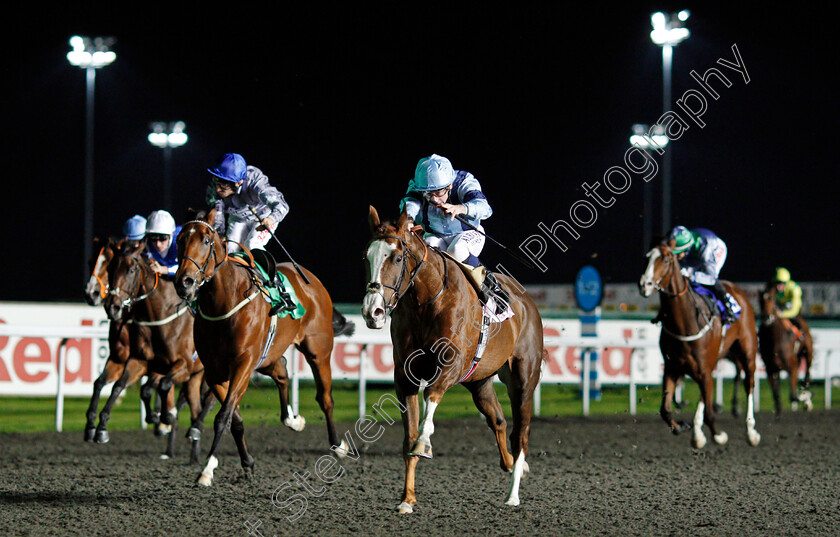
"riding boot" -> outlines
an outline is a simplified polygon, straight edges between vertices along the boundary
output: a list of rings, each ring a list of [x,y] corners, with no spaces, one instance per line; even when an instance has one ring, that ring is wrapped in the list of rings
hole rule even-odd
[[[499,313],[504,312],[510,304],[510,297],[493,274],[487,271],[484,281],[482,282],[481,289],[480,298],[483,304],[486,304],[491,297],[495,298],[496,302],[496,312]]]
[[[731,324],[737,320],[729,302],[727,293],[723,285],[720,281],[716,281],[714,285],[709,287],[714,293],[716,297],[724,306],[724,311],[722,317],[723,324]]]
[[[292,300],[290,295],[277,274],[270,285],[278,290],[279,297],[279,301],[270,308],[269,316],[273,316],[280,312],[293,310],[297,307]]]

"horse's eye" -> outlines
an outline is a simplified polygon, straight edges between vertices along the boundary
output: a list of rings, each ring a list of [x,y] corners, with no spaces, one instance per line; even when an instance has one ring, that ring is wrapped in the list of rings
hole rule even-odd
[[[398,255],[395,258],[395,262],[398,263],[402,262],[402,256]]]
[[[204,237],[203,242],[205,244],[209,244],[210,242],[210,237]]]

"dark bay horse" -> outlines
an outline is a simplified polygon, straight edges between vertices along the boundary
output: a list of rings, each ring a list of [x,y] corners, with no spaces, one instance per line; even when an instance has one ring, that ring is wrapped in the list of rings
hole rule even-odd
[[[704,423],[709,427],[717,444],[726,444],[728,435],[716,427],[713,401],[714,391],[713,372],[720,358],[727,355],[735,362],[745,374],[744,386],[747,401],[746,424],[748,444],[755,446],[760,442],[760,435],[755,428],[753,393],[757,346],[754,313],[745,293],[731,282],[722,281],[727,291],[735,298],[742,310],[739,319],[727,327],[722,326],[720,317],[691,288],[690,281],[681,274],[679,262],[673,253],[674,241],[657,245],[647,253],[648,265],[639,282],[641,295],[648,297],[655,291],[659,291],[662,328],[659,345],[664,359],[663,393],[660,414],[674,434],[693,428],[692,445],[701,449],[707,442],[702,430]],[[674,421],[671,410],[676,382],[686,374],[697,382],[701,395],[692,424]]]
[[[779,390],[781,371],[786,371],[789,378],[789,393],[792,410],[796,410],[801,401],[805,410],[812,410],[811,393],[807,391],[810,385],[810,369],[813,357],[813,342],[809,327],[806,321],[800,318],[801,330],[801,338],[797,337],[791,321],[780,316],[775,302],[775,287],[771,285],[765,288],[760,297],[759,349],[773,393],[776,418],[780,417],[782,406]],[[805,371],[804,382],[804,389],[800,394],[798,386],[800,367],[803,362]]]
[[[205,366],[205,380],[222,405],[214,421],[214,438],[205,467],[197,482],[207,486],[212,485],[214,469],[218,466],[217,452],[223,435],[229,428],[237,446],[243,468],[247,476],[253,472],[254,459],[248,452],[244,436],[244,426],[238,408],[255,370],[273,379],[281,395],[281,417],[292,429],[288,393],[288,376],[283,352],[293,343],[304,356],[313,371],[317,393],[316,398],[325,416],[330,446],[340,457],[346,456],[348,447],[343,440],[339,443],[332,416],[331,371],[330,361],[334,338],[332,301],[327,291],[313,274],[302,268],[309,285],[290,263],[279,263],[277,269],[286,276],[306,311],[305,315],[295,320],[291,315],[269,318],[270,304],[260,296],[263,291],[250,268],[228,257],[226,241],[213,226],[216,208],[207,213],[203,212],[184,224],[178,238],[179,268],[175,278],[178,295],[197,304],[194,331],[195,344]]]
[[[112,323],[109,327],[109,356],[101,374],[93,383],[93,390],[86,418],[84,440],[88,442],[107,443],[109,439],[107,424],[112,410],[123,390],[148,375],[148,380],[141,394],[147,413],[147,422],[156,423],[154,417],[157,413],[151,411],[151,388],[157,384],[159,377],[148,372],[148,364],[145,360],[131,359],[128,327],[123,323]],[[95,238],[93,251],[98,253],[88,262],[92,272],[85,289],[85,299],[91,305],[101,305],[103,300],[108,294],[108,267],[116,252],[126,246],[124,239],[118,241],[111,239],[105,241]],[[102,389],[109,383],[114,383],[111,393],[99,416],[99,425],[96,424],[97,410]],[[166,430],[158,427],[155,434],[165,434]]]
[[[545,358],[541,318],[533,301],[512,279],[502,275],[496,276],[511,296],[514,316],[492,326],[485,336],[483,356],[475,364],[483,313],[475,289],[456,261],[437,250],[429,248],[422,238],[422,231],[404,212],[396,224],[381,222],[376,209],[370,206],[369,221],[372,237],[366,252],[368,282],[362,310],[368,328],[381,329],[390,313],[395,370],[395,390],[401,406],[404,429],[403,456],[405,463],[405,481],[399,513],[411,513],[416,502],[415,475],[418,457],[432,458],[431,436],[434,431],[433,415],[447,389],[461,383],[472,393],[474,402],[495,435],[502,469],[513,474],[506,504],[519,505],[519,484],[528,467],[526,461],[534,392],[541,373],[541,364]],[[507,449],[506,422],[493,386],[493,377],[497,372],[507,387],[512,406],[513,426],[510,436],[511,450]],[[425,408],[421,424],[418,403],[420,379],[429,382],[424,390]]]
[[[155,272],[144,253],[144,246],[130,247],[124,245],[115,252],[108,266],[109,288],[104,307],[112,323],[127,329],[129,344],[128,352],[133,359],[147,363],[147,372],[157,378],[158,397],[163,404],[160,420],[165,425],[177,425],[177,407],[171,400],[174,386],[180,384],[182,397],[191,408],[191,426],[187,436],[191,442],[191,462],[198,462],[200,435],[204,419],[212,404],[212,397],[207,389],[202,402],[202,383],[204,375],[204,366],[196,354],[193,339],[193,318],[189,309],[177,295],[173,283]],[[149,393],[143,401],[152,399]],[[147,385],[143,391],[153,389]]]

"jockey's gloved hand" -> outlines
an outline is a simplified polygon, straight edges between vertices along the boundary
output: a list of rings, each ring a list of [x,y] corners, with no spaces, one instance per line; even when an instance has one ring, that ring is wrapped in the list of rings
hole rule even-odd
[[[682,267],[680,270],[681,274],[687,278],[691,278],[694,272],[692,268],[690,267]]]

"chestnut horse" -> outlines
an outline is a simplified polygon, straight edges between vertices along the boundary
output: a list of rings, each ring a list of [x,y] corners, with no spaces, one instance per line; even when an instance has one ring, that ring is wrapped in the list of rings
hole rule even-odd
[[[343,458],[348,450],[344,440],[339,444],[332,416],[331,373],[330,362],[334,336],[332,300],[319,280],[306,269],[301,269],[309,283],[287,262],[276,266],[288,279],[307,313],[295,320],[291,315],[272,319],[269,315],[270,304],[260,296],[263,290],[252,269],[227,256],[227,242],[213,226],[216,212],[215,207],[207,213],[203,212],[184,224],[178,238],[179,268],[174,279],[179,296],[196,303],[194,334],[196,346],[204,364],[206,382],[222,405],[214,421],[214,438],[205,467],[198,479],[198,483],[207,486],[212,485],[214,469],[218,466],[217,452],[224,433],[229,429],[235,441],[246,477],[253,473],[254,458],[248,452],[244,436],[244,426],[238,408],[255,370],[273,379],[280,393],[282,419],[287,426],[299,430],[303,420],[292,415],[288,400],[288,377],[283,353],[293,343],[304,356],[313,371],[317,393],[316,398],[325,416],[331,449]]]
[[[411,513],[416,502],[415,473],[419,457],[432,458],[431,436],[434,431],[433,415],[447,389],[461,383],[471,392],[474,402],[495,434],[502,469],[513,474],[506,504],[519,505],[519,482],[528,470],[526,461],[534,392],[539,380],[544,358],[542,320],[533,301],[515,281],[503,275],[496,276],[510,295],[514,315],[500,323],[493,323],[484,338],[486,345],[476,365],[483,311],[474,287],[456,261],[424,242],[421,229],[403,212],[396,224],[381,222],[375,208],[369,207],[369,221],[372,237],[366,252],[368,282],[362,310],[368,328],[381,329],[391,314],[390,332],[393,344],[395,388],[402,410],[404,437],[402,452],[405,464],[405,481],[399,513]],[[492,383],[496,372],[506,385],[512,406],[513,429],[510,435],[511,450],[507,449],[506,422]],[[424,416],[421,425],[418,404],[420,379],[426,380]]]
[[[755,428],[753,393],[757,346],[754,313],[745,292],[730,282],[722,281],[726,289],[741,306],[740,318],[727,327],[723,326],[719,315],[700,297],[692,290],[689,280],[681,274],[679,262],[673,252],[674,240],[667,243],[662,242],[647,253],[648,265],[639,282],[641,295],[647,297],[657,290],[660,296],[660,312],[662,327],[659,344],[664,360],[663,394],[660,414],[674,434],[693,428],[692,445],[700,449],[707,443],[702,428],[704,423],[709,427],[717,444],[726,444],[728,435],[716,427],[713,401],[714,391],[713,373],[720,358],[727,355],[745,373],[744,386],[747,401],[746,424],[748,444],[755,446],[760,442],[760,435]],[[676,382],[686,374],[697,382],[701,395],[692,424],[674,421],[671,410]]]
[[[781,415],[782,406],[779,390],[781,371],[786,371],[789,378],[789,393],[792,410],[796,411],[801,401],[805,410],[812,410],[811,393],[807,391],[810,386],[810,369],[813,357],[813,340],[807,323],[804,319],[800,320],[802,337],[798,339],[790,320],[780,317],[775,300],[775,287],[769,284],[760,296],[760,324],[758,333],[760,354],[764,362],[774,398],[775,414],[777,418]],[[804,389],[800,394],[798,390],[799,371],[803,361],[805,370]]]
[[[121,325],[127,329],[129,336],[129,353],[132,358],[146,363],[148,374],[157,376],[158,397],[163,404],[160,420],[163,424],[177,426],[177,407],[172,404],[171,395],[175,385],[181,385],[181,391],[191,409],[191,426],[187,435],[191,442],[190,462],[198,463],[200,435],[204,419],[212,404],[212,396],[205,390],[206,401],[202,401],[203,364],[197,357],[193,340],[193,318],[186,304],[177,296],[173,283],[154,271],[148,258],[144,254],[144,245],[133,249],[124,245],[115,252],[108,266],[109,288],[104,307],[112,324]],[[144,386],[144,392],[152,388]]]
[[[109,323],[109,356],[101,374],[93,383],[93,390],[88,410],[86,414],[86,425],[84,431],[85,442],[107,443],[109,439],[107,424],[112,409],[124,389],[128,386],[132,385],[148,374],[148,363],[144,360],[130,360],[130,348],[128,327],[122,323]],[[124,240],[116,241],[112,239],[105,241],[95,238],[93,251],[99,251],[89,262],[92,273],[85,289],[85,299],[89,304],[98,306],[108,294],[108,267],[116,252],[126,244]],[[160,378],[155,375],[149,375],[149,379],[140,394],[147,410],[147,422],[159,425],[155,418],[158,413],[151,411],[151,390]],[[108,384],[114,382],[111,393],[99,416],[99,425],[96,424],[97,410],[102,389]],[[166,428],[157,427],[155,433],[159,435],[167,432]],[[171,448],[166,451],[171,455]]]

